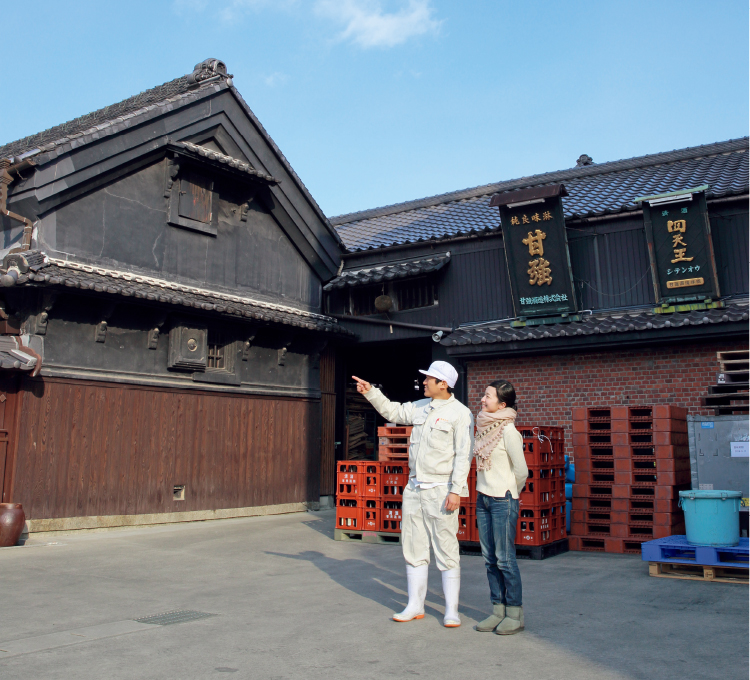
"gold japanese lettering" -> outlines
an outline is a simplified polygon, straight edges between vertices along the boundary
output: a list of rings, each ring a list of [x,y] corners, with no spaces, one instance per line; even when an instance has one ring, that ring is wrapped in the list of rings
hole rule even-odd
[[[525,224],[530,224],[530,222],[527,216],[525,214],[523,215],[522,216],[522,223]]]
[[[541,286],[545,283],[551,286],[552,280],[550,265],[549,261],[540,257],[540,258],[529,261],[529,268],[527,272],[529,275],[529,284]]]
[[[537,229],[534,236],[530,231],[527,237],[521,242],[529,247],[529,253],[532,257],[538,255],[542,257],[544,253],[542,240],[546,239],[546,233],[538,229]]]
[[[520,223],[519,218],[516,216],[512,216],[511,219],[511,224],[514,225],[519,225]]]
[[[671,247],[675,248],[679,245],[686,247],[687,247],[687,245],[683,240],[682,234],[680,233],[674,233],[672,239],[673,237],[673,246]]]
[[[542,217],[543,221],[553,220],[551,219],[553,219],[550,211],[544,211]]]
[[[686,248],[674,248],[675,259],[671,260],[672,263],[682,262],[683,261],[688,262],[692,261],[695,257],[685,257]]]
[[[534,213],[536,214],[532,215],[531,220],[537,222],[541,221],[541,219],[539,213]]]
[[[673,232],[680,232],[684,233],[686,230],[686,220],[677,220],[673,221],[668,219],[667,226],[668,232],[672,233]]]

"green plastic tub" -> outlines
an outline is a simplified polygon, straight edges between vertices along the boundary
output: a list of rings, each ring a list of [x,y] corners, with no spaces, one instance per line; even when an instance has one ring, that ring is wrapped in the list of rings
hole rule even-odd
[[[679,503],[684,511],[687,541],[692,544],[718,547],[735,546],[739,544],[739,513],[742,494],[737,491],[709,490],[679,491]]]

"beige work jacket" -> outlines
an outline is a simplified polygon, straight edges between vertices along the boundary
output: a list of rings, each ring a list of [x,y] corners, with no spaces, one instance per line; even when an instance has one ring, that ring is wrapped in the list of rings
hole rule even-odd
[[[420,482],[448,482],[450,492],[466,497],[468,493],[467,481],[473,449],[473,416],[470,410],[452,396],[446,400],[425,399],[402,404],[388,400],[378,388],[372,387],[364,396],[388,422],[413,426],[409,449],[409,459],[410,477]]]

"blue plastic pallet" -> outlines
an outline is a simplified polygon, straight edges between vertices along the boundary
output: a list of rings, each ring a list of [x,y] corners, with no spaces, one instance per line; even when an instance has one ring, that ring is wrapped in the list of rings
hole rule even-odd
[[[642,561],[654,562],[708,566],[748,568],[748,557],[749,551],[748,538],[740,538],[739,546],[731,547],[715,547],[689,544],[685,535],[676,535],[664,538],[657,539],[642,543]]]

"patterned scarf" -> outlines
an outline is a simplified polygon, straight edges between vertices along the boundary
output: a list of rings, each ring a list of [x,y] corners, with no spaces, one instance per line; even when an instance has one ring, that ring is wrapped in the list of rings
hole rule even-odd
[[[477,469],[483,471],[489,471],[491,467],[491,455],[502,435],[505,426],[515,421],[518,412],[511,408],[504,408],[492,413],[484,411],[479,412],[476,419],[477,429],[475,440],[474,452],[477,460]]]

